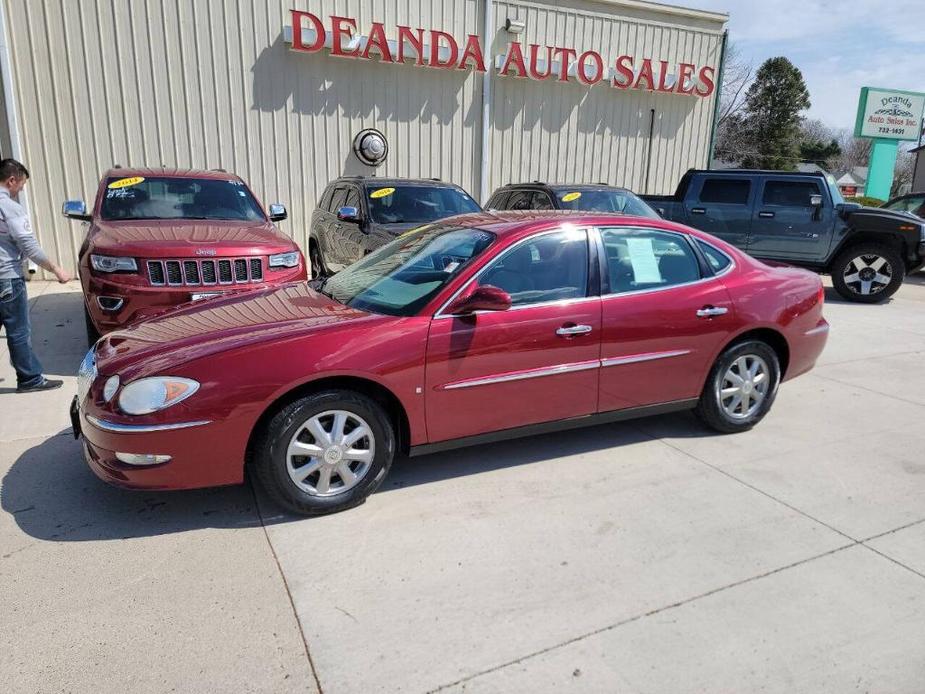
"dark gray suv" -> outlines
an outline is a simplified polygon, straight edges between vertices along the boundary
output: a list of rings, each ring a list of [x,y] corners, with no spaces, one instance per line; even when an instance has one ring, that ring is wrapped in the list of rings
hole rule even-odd
[[[454,215],[478,212],[482,209],[461,187],[435,179],[414,179],[349,176],[336,179],[328,185],[312,215],[309,239],[309,257],[313,279],[337,272],[410,229]]]

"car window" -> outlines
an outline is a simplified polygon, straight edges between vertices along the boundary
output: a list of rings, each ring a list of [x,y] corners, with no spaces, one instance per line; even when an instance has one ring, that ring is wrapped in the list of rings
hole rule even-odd
[[[610,293],[620,293],[679,285],[700,279],[700,270],[694,251],[682,235],[654,230],[618,228],[602,228],[601,234],[604,245],[610,284]]]
[[[330,212],[332,210],[331,206],[334,190],[334,186],[328,186],[325,190],[317,206],[322,210]]]
[[[345,187],[337,187],[334,192],[332,198],[331,212],[336,213],[341,207],[345,206],[347,191]]]
[[[727,255],[704,241],[697,239],[696,242],[714,273],[718,273],[730,266],[732,261]]]
[[[531,205],[532,209],[539,210],[550,210],[554,209],[552,201],[549,195],[543,191],[535,191],[532,198]]]
[[[821,195],[821,189],[818,183],[811,181],[791,181],[769,180],[765,183],[762,199],[762,205],[776,206],[811,207],[810,200],[811,195]]]
[[[455,215],[477,212],[481,210],[477,203],[461,188],[445,185],[384,185],[369,186],[366,192],[366,198],[371,220],[378,224],[427,223]]]
[[[646,203],[630,191],[617,188],[587,187],[562,187],[554,190],[561,209],[600,212],[618,213],[657,219],[659,215]]]
[[[506,209],[511,210],[529,210],[532,196],[532,191],[526,190],[519,190],[513,192],[507,202]]]
[[[115,221],[122,220],[163,219],[197,219],[254,221],[266,219],[262,209],[242,181],[202,178],[180,177],[111,177],[106,180],[100,212],[102,219]]]
[[[884,208],[896,211],[908,212],[920,216],[925,216],[925,196],[915,196],[894,201],[892,204],[884,205]]]
[[[705,178],[699,197],[700,202],[711,203],[739,204],[743,205],[747,204],[751,186],[751,182],[746,179],[731,179],[725,178]]]
[[[349,207],[360,208],[360,202],[359,191],[355,186],[351,186],[347,188],[347,192],[344,205]]]
[[[588,252],[587,233],[582,230],[563,230],[537,236],[519,244],[499,257],[480,275],[479,284],[496,286],[510,294],[513,306],[584,297],[588,294]]]
[[[496,193],[490,200],[485,209],[493,209],[502,210],[506,209],[506,202],[510,196],[510,193],[506,191]]]
[[[443,287],[465,268],[493,242],[495,235],[484,230],[435,223],[406,233],[369,254],[319,285],[319,290],[337,301],[357,309],[388,315],[407,316],[414,315]]]

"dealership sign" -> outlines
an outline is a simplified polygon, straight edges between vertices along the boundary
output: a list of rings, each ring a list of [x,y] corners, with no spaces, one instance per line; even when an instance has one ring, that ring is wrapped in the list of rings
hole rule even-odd
[[[596,50],[579,51],[574,48],[510,42],[506,52],[487,62],[478,35],[469,34],[463,39],[442,31],[398,25],[387,32],[383,23],[373,21],[366,34],[360,34],[356,19],[332,15],[325,20],[309,12],[290,10],[290,26],[284,27],[284,38],[294,51],[314,53],[327,49],[331,56],[376,61],[382,63],[406,63],[435,69],[486,71],[488,65],[500,75],[544,81],[566,82],[575,81],[588,86],[604,84],[619,90],[635,89],[708,98],[715,90],[715,70],[713,66],[682,62],[674,63],[649,57],[619,55],[609,62]]]
[[[863,87],[860,96],[855,131],[857,137],[890,139],[895,140],[918,140],[921,132],[923,115],[925,111],[925,94],[912,92]]]

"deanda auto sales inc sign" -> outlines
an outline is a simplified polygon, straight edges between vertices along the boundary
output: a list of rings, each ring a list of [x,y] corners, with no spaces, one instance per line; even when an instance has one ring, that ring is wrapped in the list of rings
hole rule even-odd
[[[855,133],[859,137],[901,140],[918,140],[921,131],[923,114],[925,110],[925,94],[902,91],[863,87],[861,91]]]

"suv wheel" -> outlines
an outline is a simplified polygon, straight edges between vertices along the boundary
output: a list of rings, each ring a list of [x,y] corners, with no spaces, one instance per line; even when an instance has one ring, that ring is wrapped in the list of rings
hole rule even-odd
[[[775,351],[767,343],[755,340],[736,344],[726,349],[718,358],[711,370],[697,406],[694,412],[704,424],[722,433],[734,433],[750,429],[762,419],[770,409],[776,396],[780,378],[779,360]]]
[[[905,268],[901,255],[890,246],[872,243],[863,243],[847,248],[837,256],[832,266],[831,273],[835,289],[844,298],[851,301],[867,303],[874,303],[886,300],[898,290],[904,280]]]
[[[254,457],[258,479],[273,499],[288,510],[305,515],[320,515],[343,510],[361,504],[383,481],[394,458],[395,436],[388,416],[379,404],[362,394],[345,390],[329,390],[304,397],[283,408],[272,417],[256,445]]]
[[[318,245],[315,243],[311,243],[309,250],[309,257],[311,269],[311,279],[315,279],[324,278],[327,274],[325,270],[323,260]]]

